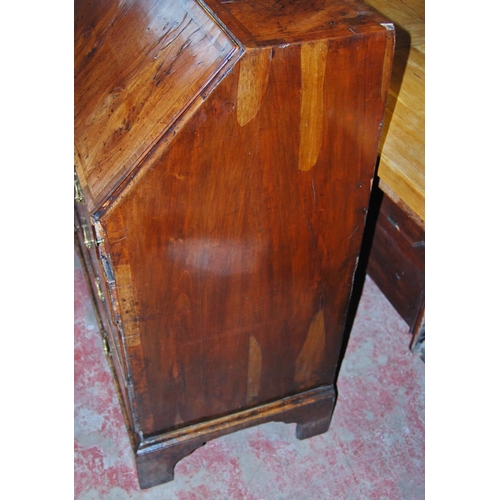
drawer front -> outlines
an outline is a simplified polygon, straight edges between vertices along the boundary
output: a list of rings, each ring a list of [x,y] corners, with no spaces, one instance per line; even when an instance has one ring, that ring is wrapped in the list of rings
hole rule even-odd
[[[120,388],[122,403],[125,407],[128,420],[127,425],[132,421],[132,416],[126,383],[127,377],[127,369],[126,360],[120,333],[116,325],[111,300],[110,287],[102,268],[99,244],[84,205],[75,203],[75,212],[74,219],[76,241],[79,247],[87,277],[88,284],[94,299],[94,303],[102,331],[105,352],[110,356],[113,366],[116,380]]]
[[[412,332],[421,315],[424,306],[425,280],[425,233],[404,210],[391,200],[388,196],[384,195],[377,220],[367,271],[370,276],[409,326]]]

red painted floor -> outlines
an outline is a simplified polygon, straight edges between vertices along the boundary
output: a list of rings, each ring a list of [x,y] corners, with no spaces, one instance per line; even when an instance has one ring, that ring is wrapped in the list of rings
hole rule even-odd
[[[175,469],[175,481],[146,490],[139,490],[131,449],[105,356],[82,270],[75,256],[75,500],[125,499],[232,500],[313,500],[317,499],[360,500],[415,500],[424,498],[424,364],[419,355],[410,353],[408,328],[370,278],[366,279],[338,382],[338,399],[330,430],[323,435],[300,441],[295,438],[295,425],[271,423],[242,431],[210,442],[179,462]]]

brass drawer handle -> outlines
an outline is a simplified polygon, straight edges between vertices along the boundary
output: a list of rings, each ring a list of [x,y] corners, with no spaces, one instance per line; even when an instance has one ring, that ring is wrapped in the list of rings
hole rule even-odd
[[[105,300],[105,296],[100,286],[100,281],[98,277],[95,278],[95,283],[98,297],[100,301],[104,302]]]
[[[83,231],[84,243],[86,247],[90,249],[93,245],[94,241],[89,233],[89,229],[86,223],[84,221],[81,225],[81,227]]]
[[[83,233],[84,243],[86,247],[90,249],[91,248],[95,245],[98,245],[104,242],[104,238],[99,238],[95,240],[93,239],[88,226],[86,222],[82,221],[81,226]]]
[[[103,346],[103,350],[106,356],[111,357],[111,349],[108,341],[106,337],[103,334],[102,338]]]
[[[75,202],[80,203],[82,203],[84,199],[83,192],[78,179],[76,172],[74,174],[74,182],[75,198]]]

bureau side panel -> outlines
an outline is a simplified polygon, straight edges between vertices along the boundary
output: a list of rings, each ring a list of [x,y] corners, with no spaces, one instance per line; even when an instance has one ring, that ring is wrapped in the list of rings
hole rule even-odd
[[[334,383],[346,312],[370,194],[384,103],[391,34],[381,33],[249,51],[215,89],[182,130],[102,220],[115,276],[135,394],[135,410],[144,436]]]

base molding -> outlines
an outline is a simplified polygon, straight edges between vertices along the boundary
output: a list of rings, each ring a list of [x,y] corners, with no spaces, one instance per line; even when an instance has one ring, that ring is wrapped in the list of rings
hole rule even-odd
[[[135,454],[140,487],[144,489],[170,481],[174,480],[174,468],[177,462],[202,446],[208,441],[236,431],[272,421],[297,424],[296,435],[297,439],[305,439],[326,432],[330,424],[337,396],[336,390],[333,385],[316,388],[269,403],[204,422],[195,424],[182,428],[144,439],[139,445]]]

